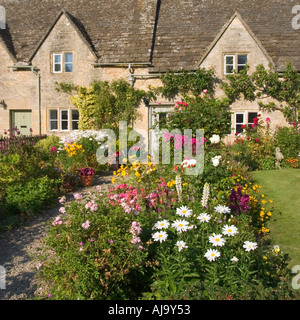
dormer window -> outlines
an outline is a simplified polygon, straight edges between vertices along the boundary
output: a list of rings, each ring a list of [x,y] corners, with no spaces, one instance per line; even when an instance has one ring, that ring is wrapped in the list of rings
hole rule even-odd
[[[62,53],[54,53],[53,56],[53,60],[52,69],[53,73],[69,73],[73,72],[73,53],[69,52],[66,52]]]
[[[246,68],[246,66],[248,62],[248,55],[246,54],[228,54],[224,55],[224,75],[233,74],[236,70],[238,74],[239,73]]]

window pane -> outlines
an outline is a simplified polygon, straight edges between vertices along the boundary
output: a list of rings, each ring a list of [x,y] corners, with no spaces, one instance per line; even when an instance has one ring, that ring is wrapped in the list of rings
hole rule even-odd
[[[244,114],[236,114],[236,123],[243,124],[244,122]]]
[[[79,112],[78,110],[72,110],[72,130],[78,130]]]
[[[242,133],[243,132],[242,125],[236,125],[236,133]]]
[[[248,123],[252,124],[254,121],[253,122],[254,118],[257,118],[258,113],[256,112],[250,112],[252,113],[248,113]]]
[[[72,121],[72,130],[78,130],[78,121]]]
[[[61,55],[54,55],[54,62],[57,63],[61,63]]]
[[[79,111],[77,110],[72,110],[72,120],[79,120]]]
[[[73,64],[67,63],[69,64],[65,64],[65,72],[73,72]]]
[[[235,64],[234,63],[234,57],[232,56],[226,56],[226,65],[230,64],[231,65]]]
[[[61,119],[64,120],[68,120],[68,111],[67,110],[63,110],[62,112],[61,110]]]
[[[65,56],[65,62],[68,63],[68,62],[71,63],[73,62],[73,53],[66,53]]]
[[[57,110],[50,110],[49,115],[50,120],[57,120],[58,118],[58,114]]]
[[[50,121],[50,131],[57,130],[58,130],[58,121]]]
[[[234,66],[227,65],[226,68],[226,73],[228,74],[232,74],[234,70]]]
[[[61,121],[61,130],[68,130],[68,121]]]
[[[247,55],[238,55],[238,64],[245,65],[247,64]]]
[[[238,73],[241,72],[241,71],[246,69],[246,66],[238,66],[238,71],[237,69]]]
[[[57,72],[61,72],[61,65],[59,64],[55,64],[54,67],[54,71]]]

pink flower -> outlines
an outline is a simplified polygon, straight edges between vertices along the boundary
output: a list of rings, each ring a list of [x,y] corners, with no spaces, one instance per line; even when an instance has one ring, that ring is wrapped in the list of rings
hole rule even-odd
[[[36,265],[36,269],[39,270],[43,264],[44,263],[39,263]]]
[[[78,193],[75,193],[74,195],[74,199],[79,200],[77,199],[82,199],[82,194]]]
[[[209,91],[206,89],[204,89],[203,92],[205,94]]]
[[[59,201],[60,204],[61,202],[61,204],[65,202],[66,202],[66,197],[64,196],[62,196]]]
[[[51,153],[54,154],[58,153],[57,152],[57,149],[54,145],[51,149]]]
[[[257,138],[254,140],[257,142],[259,142],[259,139]]]
[[[63,214],[66,213],[66,209],[63,207],[62,206],[59,210],[59,212]]]
[[[86,220],[86,222],[82,224],[82,228],[84,229],[88,229],[90,226],[90,221],[88,220]]]
[[[54,226],[61,225],[63,223],[61,218],[59,217],[61,216],[57,216],[53,222],[52,225]]]
[[[269,123],[271,122],[270,118],[266,118],[266,122]]]

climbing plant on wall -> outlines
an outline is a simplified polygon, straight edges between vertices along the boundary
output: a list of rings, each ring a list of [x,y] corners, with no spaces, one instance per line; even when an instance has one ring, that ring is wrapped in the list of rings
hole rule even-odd
[[[86,87],[78,86],[71,83],[56,83],[56,91],[63,92],[70,94],[70,101],[80,111],[79,130],[83,130],[109,128],[117,128],[119,121],[127,121],[129,126],[139,117],[138,107],[140,104],[143,97],[151,98],[153,95],[144,91],[133,88],[129,83],[122,79],[110,82],[106,81],[95,81]]]

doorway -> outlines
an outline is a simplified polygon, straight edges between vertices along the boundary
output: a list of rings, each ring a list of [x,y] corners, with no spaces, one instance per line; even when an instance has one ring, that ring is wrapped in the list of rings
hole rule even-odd
[[[32,127],[32,111],[30,110],[12,110],[11,113],[11,129],[13,128],[17,128],[23,136],[24,135],[30,135],[30,130]]]

